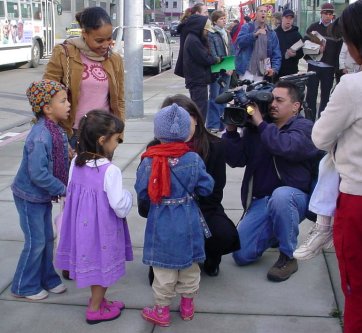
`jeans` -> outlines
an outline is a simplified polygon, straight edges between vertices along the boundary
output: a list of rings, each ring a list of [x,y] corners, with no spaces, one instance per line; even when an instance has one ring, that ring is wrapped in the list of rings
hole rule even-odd
[[[297,237],[299,233],[299,223],[304,219],[308,204],[309,195],[295,188],[285,186],[275,189],[271,196],[253,200],[245,215],[237,227],[240,240],[240,250],[233,253],[233,258],[238,265],[245,265],[256,261],[264,252],[278,241],[279,243],[279,250],[292,259],[297,243]]]
[[[329,100],[331,90],[333,85],[334,77],[334,67],[319,67],[309,64],[308,65],[308,71],[312,71],[316,72],[316,76],[312,76],[308,79],[306,101],[309,107],[312,111],[312,118],[313,123],[320,115],[320,114],[325,108]],[[321,89],[319,110],[317,116],[316,104],[318,93],[319,82]]]
[[[225,82],[225,86],[223,87],[216,81],[209,85],[209,98],[207,115],[206,126],[207,129],[224,130],[224,125],[220,119],[224,111],[226,104],[217,104],[214,99],[221,94],[229,89],[230,81],[232,76],[225,74],[221,74],[220,78]]]
[[[57,286],[61,283],[61,279],[55,271],[53,264],[53,248],[54,240],[52,224],[52,206],[51,202],[45,203],[33,203],[14,196],[14,201],[20,217],[20,225],[25,237],[24,247],[21,253],[11,288],[11,292],[20,296],[29,296],[37,294],[43,289],[51,289]]]

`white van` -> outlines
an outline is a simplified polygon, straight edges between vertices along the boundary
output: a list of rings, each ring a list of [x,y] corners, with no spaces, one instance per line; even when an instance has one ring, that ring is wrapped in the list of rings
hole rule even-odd
[[[173,55],[170,38],[161,28],[154,26],[143,26],[143,68],[152,68],[155,74],[161,73],[162,69],[167,69],[172,68]],[[115,41],[117,37],[120,27],[116,27],[113,32],[112,38]],[[121,54],[124,55],[123,37],[122,40],[122,47]]]

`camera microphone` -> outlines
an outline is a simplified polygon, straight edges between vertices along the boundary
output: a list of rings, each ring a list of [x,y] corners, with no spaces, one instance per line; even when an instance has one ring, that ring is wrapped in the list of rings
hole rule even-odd
[[[234,93],[232,92],[224,92],[215,98],[215,102],[218,104],[224,104],[229,102],[233,100],[234,98]]]

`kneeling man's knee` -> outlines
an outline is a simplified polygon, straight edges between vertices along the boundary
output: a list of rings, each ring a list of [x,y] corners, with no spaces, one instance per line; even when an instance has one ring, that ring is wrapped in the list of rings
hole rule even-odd
[[[242,247],[241,249],[237,251],[232,254],[234,260],[237,265],[242,266],[247,265],[254,262],[257,258],[246,251],[243,251]]]

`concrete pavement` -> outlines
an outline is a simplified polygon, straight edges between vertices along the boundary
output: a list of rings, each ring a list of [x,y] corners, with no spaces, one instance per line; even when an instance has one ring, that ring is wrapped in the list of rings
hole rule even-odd
[[[200,293],[195,300],[196,310],[194,320],[187,322],[182,321],[178,313],[178,297],[174,301],[172,307],[172,325],[168,328],[155,327],[141,318],[140,311],[144,306],[152,304],[152,291],[148,284],[147,274],[148,268],[141,262],[145,219],[138,216],[133,186],[140,153],[144,151],[146,145],[153,137],[153,116],[166,96],[177,93],[187,93],[182,79],[173,75],[172,71],[167,71],[144,81],[145,118],[127,120],[124,143],[116,151],[114,161],[123,171],[124,186],[134,194],[134,205],[128,218],[135,256],[134,261],[128,264],[126,276],[108,290],[109,299],[122,299],[126,304],[126,308],[118,320],[91,326],[85,323],[85,312],[89,294],[89,289],[76,289],[74,282],[65,281],[69,291],[60,295],[51,295],[43,301],[32,302],[12,297],[9,289],[23,243],[23,235],[19,226],[18,217],[11,194],[10,185],[20,162],[25,134],[0,143],[0,325],[0,333],[34,333],[91,332],[104,331],[108,333],[119,332],[135,333],[168,332],[218,332],[277,333],[341,333],[340,319],[331,315],[343,307],[343,297],[341,292],[337,262],[333,249],[309,261],[299,263],[299,271],[286,281],[281,283],[270,283],[266,277],[267,272],[278,256],[278,251],[272,249],[266,252],[258,263],[245,267],[239,267],[235,265],[230,255],[224,256],[220,268],[220,275],[212,278],[202,274]],[[239,195],[243,170],[227,168],[227,183],[224,193],[224,206],[228,215],[236,224],[242,213]],[[303,240],[312,223],[306,220],[301,225],[300,239]],[[30,125],[23,125],[17,132],[27,130]],[[54,204],[54,215],[60,209]]]

